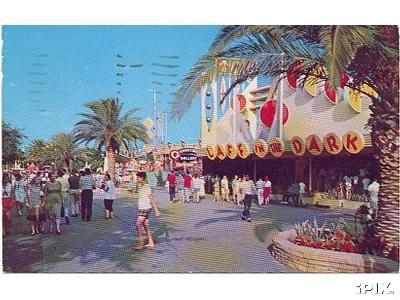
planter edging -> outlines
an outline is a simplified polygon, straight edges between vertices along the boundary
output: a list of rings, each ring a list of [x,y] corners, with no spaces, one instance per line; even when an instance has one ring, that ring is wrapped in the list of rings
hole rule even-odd
[[[342,252],[331,250],[319,249],[298,245],[293,242],[296,235],[295,229],[291,229],[277,234],[272,238],[272,247],[271,251],[273,256],[280,262],[302,272],[331,273],[382,273],[399,272],[399,267],[398,262],[383,257],[365,254]]]

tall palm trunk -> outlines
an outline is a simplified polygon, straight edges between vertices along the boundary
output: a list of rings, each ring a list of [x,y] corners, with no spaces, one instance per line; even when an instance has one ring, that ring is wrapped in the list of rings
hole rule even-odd
[[[110,175],[113,182],[115,182],[115,154],[116,150],[112,147],[108,147],[107,151],[108,163],[108,171]]]
[[[379,176],[378,181],[380,185],[379,193],[378,212],[378,235],[386,240],[387,244],[383,253],[387,255],[392,251],[399,248],[399,167],[399,115],[398,98],[393,101],[378,100],[374,100],[371,107],[372,113],[369,122],[371,126],[371,136],[372,142],[375,152],[375,156],[379,170]]]

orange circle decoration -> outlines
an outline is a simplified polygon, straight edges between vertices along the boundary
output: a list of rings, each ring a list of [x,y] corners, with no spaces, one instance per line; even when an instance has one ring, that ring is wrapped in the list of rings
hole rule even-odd
[[[301,156],[304,155],[306,148],[305,144],[302,138],[296,136],[292,138],[290,144],[292,153],[297,156]]]
[[[311,135],[307,137],[306,141],[306,145],[307,149],[311,154],[315,155],[319,155],[322,153],[323,149],[323,144],[321,140],[318,136],[314,135]]]
[[[245,96],[241,94],[238,94],[237,97],[239,104],[239,111],[242,112],[246,109],[246,106],[247,100]],[[234,98],[231,98],[230,102],[230,106],[233,110],[233,102],[235,97],[233,97]]]
[[[237,153],[236,148],[233,144],[227,143],[229,144],[226,144],[225,150],[226,150],[225,152],[227,157],[231,159],[235,159],[237,157]]]
[[[271,128],[276,114],[277,101],[275,99],[271,99],[269,100],[268,100],[261,106],[260,111],[260,119],[261,121],[266,127]],[[289,115],[288,107],[283,103],[282,110],[283,119],[283,123],[284,125],[287,123]]]
[[[333,104],[335,104],[337,100],[336,97],[336,89],[330,87],[328,81],[326,81],[324,85],[324,90],[327,97],[329,101]]]
[[[248,157],[249,153],[249,148],[247,144],[243,142],[239,142],[241,143],[237,143],[237,154],[240,158],[244,159]]]
[[[207,156],[210,160],[214,160],[216,157],[216,153],[214,147],[210,145],[207,145],[205,149],[206,154]]]
[[[281,157],[285,151],[285,146],[282,140],[278,138],[273,138],[269,143],[269,150],[274,157]]]
[[[343,146],[348,152],[352,154],[356,154],[360,152],[365,146],[365,143],[364,136],[358,132],[354,131],[348,131],[343,135],[343,139],[342,140]]]
[[[215,149],[216,153],[216,155],[220,160],[224,160],[226,158],[225,147],[223,145],[217,144]]]
[[[325,135],[323,143],[324,145],[325,150],[329,153],[333,155],[337,155],[338,154],[342,151],[343,147],[342,142],[339,136],[334,133],[327,133],[329,134]]]
[[[253,146],[253,150],[257,157],[263,158],[267,155],[268,151],[268,145],[265,140],[260,139],[256,139]]]

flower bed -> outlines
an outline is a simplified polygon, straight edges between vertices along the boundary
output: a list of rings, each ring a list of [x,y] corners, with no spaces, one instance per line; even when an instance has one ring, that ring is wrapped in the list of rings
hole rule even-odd
[[[398,262],[378,256],[374,255],[334,251],[334,250],[319,249],[295,244],[296,234],[296,230],[288,230],[275,235],[272,240],[272,247],[271,251],[273,256],[280,262],[302,272],[331,273],[377,273],[398,272]]]

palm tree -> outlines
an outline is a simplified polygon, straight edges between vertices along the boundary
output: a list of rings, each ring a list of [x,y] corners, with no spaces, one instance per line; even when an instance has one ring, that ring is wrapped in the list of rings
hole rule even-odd
[[[87,163],[91,166],[91,168],[96,170],[104,167],[104,154],[100,152],[95,149],[86,148],[81,151],[80,155],[80,159],[78,163],[80,167],[84,167],[86,162]]]
[[[129,150],[129,142],[135,140],[148,141],[146,129],[138,117],[132,116],[140,109],[134,108],[122,115],[122,109],[123,105],[117,98],[107,98],[85,104],[85,106],[91,110],[91,113],[84,113],[78,114],[85,118],[74,125],[73,133],[75,141],[83,142],[87,145],[92,142],[96,144],[98,151],[105,147],[107,152],[109,172],[113,180],[115,175],[115,154],[122,146]]]
[[[237,84],[258,75],[276,76],[285,73],[293,62],[299,62],[295,70],[303,76],[303,83],[311,77],[315,81],[327,81],[330,87],[335,88],[339,86],[344,72],[354,78],[345,85],[368,95],[372,100],[371,109],[372,113],[367,125],[371,127],[371,138],[379,171],[379,180],[380,186],[379,197],[378,234],[386,240],[387,244],[385,254],[398,251],[399,247],[399,98],[399,43],[398,26],[234,26],[225,26],[220,31],[209,50],[197,63],[182,81],[172,105],[173,118],[180,118],[191,105],[195,95],[205,83],[210,82],[221,72],[219,60],[234,61],[237,79],[228,90],[227,94]],[[370,93],[360,89],[364,84],[370,87]]]
[[[72,167],[72,162],[76,162],[79,158],[81,150],[82,149],[78,149],[76,142],[75,142],[71,133],[58,133],[52,137],[50,144],[51,144],[54,152],[53,156],[55,157],[56,164],[61,167],[64,163],[71,171]]]
[[[44,164],[52,162],[54,157],[51,144],[42,139],[34,139],[28,147],[27,152],[27,157],[29,161],[32,161],[43,165]]]

